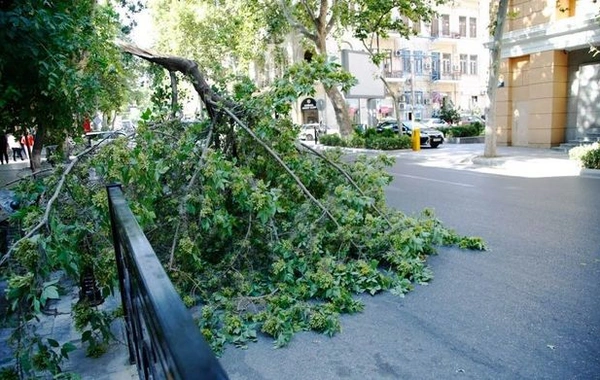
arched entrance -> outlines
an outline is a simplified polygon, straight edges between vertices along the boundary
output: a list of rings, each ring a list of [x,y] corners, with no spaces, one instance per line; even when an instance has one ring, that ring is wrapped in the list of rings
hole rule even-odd
[[[319,113],[315,99],[309,97],[304,99],[301,103],[302,123],[304,124],[319,123]]]

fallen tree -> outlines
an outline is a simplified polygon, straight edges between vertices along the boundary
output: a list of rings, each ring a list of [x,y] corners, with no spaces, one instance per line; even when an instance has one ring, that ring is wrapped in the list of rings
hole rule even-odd
[[[425,259],[441,245],[485,248],[479,238],[465,238],[444,227],[428,209],[414,218],[387,207],[383,189],[393,179],[385,170],[394,160],[386,156],[358,156],[354,161],[344,160],[341,150],[319,151],[297,142],[298,129],[287,116],[295,98],[312,93],[316,80],[348,86],[352,80],[335,65],[317,59],[295,65],[267,91],[261,92],[246,78],[217,93],[194,62],[185,58],[162,56],[124,44],[122,50],[164,67],[171,75],[178,71],[191,81],[206,107],[206,117],[195,123],[166,120],[146,112],[136,132],[134,144],[124,138],[102,147],[96,154],[65,169],[61,168],[38,187],[27,185],[28,197],[60,187],[60,208],[43,210],[56,202],[35,205],[19,214],[24,227],[37,231],[18,242],[9,261],[15,277],[34,272],[37,277],[12,283],[9,293],[15,303],[37,299],[44,290],[44,275],[59,268],[76,280],[84,273],[93,272],[104,296],[113,291],[116,278],[104,184],[120,182],[133,211],[187,305],[197,309],[200,330],[218,353],[228,342],[242,347],[262,333],[273,336],[277,347],[287,344],[295,332],[310,329],[332,335],[340,330],[339,314],[361,311],[364,305],[353,295],[388,290],[402,296],[416,283],[427,282],[432,276]],[[102,332],[102,327],[84,319],[79,324],[84,329]]]

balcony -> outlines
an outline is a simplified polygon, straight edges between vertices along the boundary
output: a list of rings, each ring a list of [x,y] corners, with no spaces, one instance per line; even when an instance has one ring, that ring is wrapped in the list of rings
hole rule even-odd
[[[405,80],[404,77],[404,71],[400,70],[385,70],[383,73],[384,77],[387,81],[394,82],[401,82]],[[409,73],[407,72],[407,74],[411,74]]]
[[[446,72],[439,73],[441,72],[434,70],[431,74],[431,80],[433,81],[444,82],[457,82],[461,80],[462,74],[459,72],[452,73]]]

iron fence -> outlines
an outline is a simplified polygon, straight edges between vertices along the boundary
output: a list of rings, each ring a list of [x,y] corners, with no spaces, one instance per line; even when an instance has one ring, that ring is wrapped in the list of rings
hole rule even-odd
[[[136,364],[140,379],[228,379],[227,375],[201,334],[170,280],[125,200],[121,185],[109,185],[107,188],[111,222],[127,335],[130,362]]]

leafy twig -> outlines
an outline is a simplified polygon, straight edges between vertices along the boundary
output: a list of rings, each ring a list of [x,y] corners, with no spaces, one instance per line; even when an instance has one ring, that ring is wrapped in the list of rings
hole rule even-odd
[[[360,194],[361,196],[366,197],[366,196],[362,190],[358,185],[347,172],[342,167],[338,165],[322,154],[313,148],[303,143],[299,143],[303,148],[307,149],[316,155],[320,158],[324,160],[339,171],[351,184]],[[390,227],[392,227],[392,224],[387,217],[383,212],[379,210],[375,204],[372,205],[373,209],[387,222]]]

